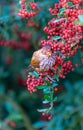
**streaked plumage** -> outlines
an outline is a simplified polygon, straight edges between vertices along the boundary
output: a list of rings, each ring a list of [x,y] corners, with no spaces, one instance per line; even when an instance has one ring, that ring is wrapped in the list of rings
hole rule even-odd
[[[28,69],[30,69],[30,67],[34,68],[35,70],[39,72],[43,72],[47,71],[53,67],[55,63],[56,57],[56,53],[53,53],[50,45],[47,45],[45,46],[39,50],[33,53],[33,54],[30,65]]]

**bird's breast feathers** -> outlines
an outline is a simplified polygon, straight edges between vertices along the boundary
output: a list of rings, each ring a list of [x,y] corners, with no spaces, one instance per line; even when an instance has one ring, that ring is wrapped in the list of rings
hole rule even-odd
[[[40,50],[35,52],[34,51],[31,61],[31,65],[35,67],[39,67],[40,62],[44,59],[46,58],[46,56],[42,54]]]

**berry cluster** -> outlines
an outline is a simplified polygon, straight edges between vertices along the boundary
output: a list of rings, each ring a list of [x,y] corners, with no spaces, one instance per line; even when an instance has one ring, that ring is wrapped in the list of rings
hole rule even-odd
[[[47,75],[53,76],[54,75],[54,71],[53,73],[50,69],[49,71],[42,73],[41,72],[38,79],[35,75],[33,76],[32,77],[29,73],[28,76],[27,83],[27,87],[31,94],[32,93],[37,91],[37,87],[43,85],[41,86],[46,86],[46,81],[45,83],[46,80],[49,81],[50,84],[52,84],[52,80],[51,82],[50,80],[47,76],[46,78]]]
[[[0,44],[1,46],[10,47],[12,49],[22,49],[26,51],[29,50],[31,50],[31,45],[30,44],[31,38],[30,40],[31,36],[31,33],[22,33],[18,34],[17,32],[17,34],[20,39],[20,41],[18,42],[11,40],[10,41],[0,40]]]
[[[50,121],[52,119],[52,115],[50,113],[49,115],[45,113],[42,113],[42,115],[41,120],[46,121]]]
[[[6,120],[6,124],[11,127],[14,128],[16,128],[16,123],[12,121],[12,122],[8,120]]]
[[[48,44],[51,45],[52,49],[53,52],[57,52],[57,57],[55,61],[55,64],[51,70],[49,70],[49,74],[47,71],[47,74],[43,76],[45,77],[39,77],[41,78],[37,79],[34,77],[29,75],[27,82],[28,89],[31,93],[37,91],[37,86],[45,84],[43,79],[45,79],[46,75],[52,76],[51,77],[55,75],[59,77],[64,78],[67,76],[64,76],[72,70],[72,71],[74,70],[74,66],[72,62],[71,60],[70,62],[70,57],[75,56],[80,48],[80,51],[82,48],[80,44],[80,43],[83,38],[83,28],[82,26],[78,24],[79,19],[79,15],[83,14],[83,9],[81,9],[82,4],[83,6],[83,1],[81,0],[60,0],[60,3],[55,5],[54,9],[50,8],[49,10],[50,12],[55,18],[48,22],[48,26],[44,28],[44,32],[47,33],[48,37],[47,38],[49,39],[45,40],[42,40],[40,46],[41,44],[41,48],[42,47]],[[48,77],[47,80],[49,80]]]
[[[36,27],[37,26],[35,22],[31,20],[28,20],[27,26],[30,27]]]
[[[21,0],[20,2],[21,6],[21,10],[19,11],[18,16],[19,16],[26,19],[28,18],[32,18],[36,16],[39,12],[39,10],[37,4],[33,2],[31,2],[27,4],[27,0]]]
[[[35,76],[32,76],[28,75],[27,84],[29,85],[27,86],[29,91],[30,91],[30,93],[36,92],[37,90],[37,86],[44,85],[45,85],[43,79],[43,75],[41,75],[37,80]]]
[[[74,64],[70,61],[63,63],[61,73],[60,71],[60,76],[61,78],[65,78],[65,75],[71,71],[72,70],[73,71],[74,70],[73,65]]]

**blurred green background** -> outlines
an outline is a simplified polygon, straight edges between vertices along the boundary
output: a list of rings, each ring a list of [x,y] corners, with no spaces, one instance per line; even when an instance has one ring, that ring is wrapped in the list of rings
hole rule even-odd
[[[37,113],[37,109],[43,107],[42,104],[42,92],[39,92],[39,91],[35,94],[30,94],[27,90],[26,82],[27,76],[25,72],[30,62],[31,57],[33,52],[39,48],[40,41],[45,38],[46,38],[46,34],[43,32],[43,28],[47,25],[48,21],[51,20],[52,16],[50,14],[48,10],[50,7],[54,7],[54,3],[58,2],[58,0],[51,0],[53,1],[45,0],[35,0],[36,3],[37,1],[39,6],[42,9],[38,15],[33,19],[29,20],[21,19],[21,18],[17,16],[17,14],[20,9],[20,5],[18,0],[0,0],[0,130],[34,130],[38,129],[45,130],[83,130],[83,65],[82,65],[74,70],[76,71],[70,73],[65,80],[60,80],[58,88],[58,90],[55,94],[58,98],[56,103],[54,105],[54,119],[48,122],[47,117],[42,117],[41,113]],[[76,63],[80,64],[80,55],[83,55],[82,53],[78,52],[78,54],[72,59],[74,63]],[[33,27],[31,23],[35,22],[35,26]]]

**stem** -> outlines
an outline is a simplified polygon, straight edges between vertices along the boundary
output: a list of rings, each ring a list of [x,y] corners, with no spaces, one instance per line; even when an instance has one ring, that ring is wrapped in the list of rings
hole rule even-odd
[[[9,102],[10,104],[11,102],[12,107],[18,110],[19,110],[20,114],[21,113],[24,120],[24,125],[27,130],[38,130],[34,128],[33,127],[28,117],[28,115],[27,117],[23,110],[20,106],[21,105],[19,105],[10,98],[4,95],[0,95],[0,99],[4,101],[4,100]]]
[[[80,124],[81,126],[81,130],[83,130],[83,124],[82,120]]]
[[[50,87],[50,93],[51,99],[50,106],[52,110],[53,107],[53,89],[54,88]]]
[[[50,106],[47,112],[47,113],[52,112],[53,104],[53,94],[54,92],[52,86],[50,86],[50,98],[51,96]]]

